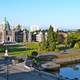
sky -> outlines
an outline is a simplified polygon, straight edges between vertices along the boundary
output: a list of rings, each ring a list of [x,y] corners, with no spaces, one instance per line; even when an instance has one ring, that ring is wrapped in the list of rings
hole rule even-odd
[[[80,30],[80,0],[0,0],[0,22],[2,22],[2,20],[3,22],[5,15],[7,19],[10,23],[12,25],[20,24],[26,27],[26,28],[30,26],[35,24],[36,25],[40,25],[38,26],[43,27],[45,28],[49,26],[50,24],[53,25],[57,26],[59,28],[70,29],[74,29],[79,28]]]

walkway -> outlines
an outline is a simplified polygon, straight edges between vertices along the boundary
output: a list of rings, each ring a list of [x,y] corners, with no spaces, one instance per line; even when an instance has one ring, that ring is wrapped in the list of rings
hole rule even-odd
[[[37,70],[27,71],[27,69],[24,66],[22,67],[21,64],[18,65],[15,65],[15,66],[10,65],[8,66],[8,74],[6,75],[6,70],[4,70],[4,72],[2,73],[0,72],[0,77],[2,77],[2,78],[0,78],[0,80],[2,79],[2,80],[6,80],[6,76],[8,76],[8,80],[58,80],[56,77],[50,74],[46,73],[42,71],[37,71]],[[6,69],[6,67],[4,65],[3,68],[5,68]],[[2,76],[1,75],[2,74]],[[20,66],[20,67],[19,66]],[[4,79],[3,79],[4,78]]]

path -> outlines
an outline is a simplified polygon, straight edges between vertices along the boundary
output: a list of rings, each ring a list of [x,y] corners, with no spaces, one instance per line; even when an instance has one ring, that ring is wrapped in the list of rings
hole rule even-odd
[[[42,71],[32,70],[32,71],[27,71],[27,69],[24,68],[24,66],[22,67],[22,66],[20,66],[21,64],[13,66],[13,65],[8,65],[8,80],[59,80],[57,78],[49,74],[46,73]],[[6,70],[0,71],[0,80],[2,79],[2,80],[6,80]],[[6,66],[2,66],[2,68],[6,69]],[[3,78],[5,78],[3,79]],[[20,66],[20,67],[19,67]],[[1,68],[0,68],[1,69]],[[2,72],[2,73],[1,72]],[[1,75],[2,74],[2,75]]]

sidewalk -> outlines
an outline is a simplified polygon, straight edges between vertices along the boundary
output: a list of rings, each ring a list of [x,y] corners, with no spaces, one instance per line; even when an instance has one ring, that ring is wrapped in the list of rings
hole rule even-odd
[[[14,66],[11,66],[10,64],[8,72],[8,80],[59,80],[55,77],[53,76],[55,75],[51,75],[45,72],[36,70],[35,69],[31,71],[27,71],[26,67],[25,69],[23,65],[22,67],[22,64],[18,64]],[[0,79],[1,80],[7,80],[5,79]]]

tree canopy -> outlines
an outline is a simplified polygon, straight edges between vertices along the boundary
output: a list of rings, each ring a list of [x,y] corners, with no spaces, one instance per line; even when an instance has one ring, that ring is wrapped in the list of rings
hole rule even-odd
[[[74,47],[75,43],[80,41],[80,32],[71,32],[73,33],[68,33],[68,35],[66,39],[65,43],[71,47]]]

